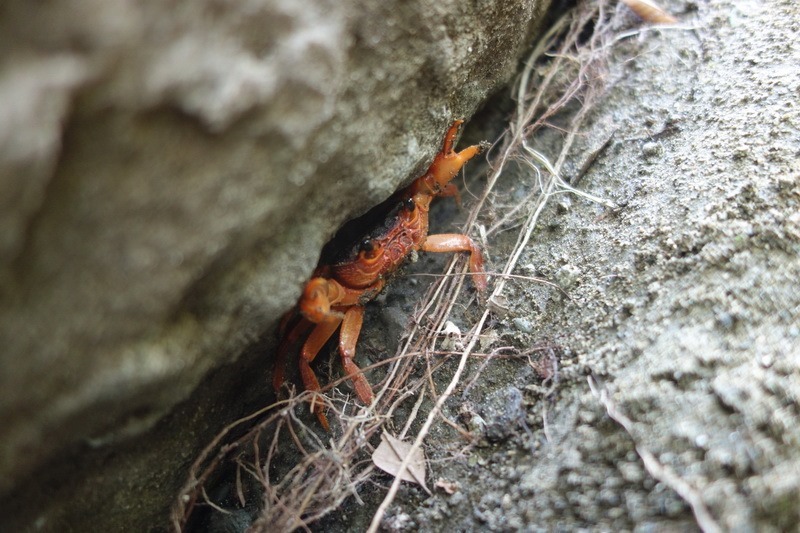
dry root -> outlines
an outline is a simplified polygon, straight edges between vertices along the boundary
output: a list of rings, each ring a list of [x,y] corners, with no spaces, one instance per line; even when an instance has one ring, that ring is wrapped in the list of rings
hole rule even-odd
[[[456,351],[443,351],[440,344],[448,338],[446,327],[464,285],[466,265],[454,258],[446,272],[430,287],[396,356],[379,364],[387,366],[387,374],[372,405],[365,409],[331,393],[334,383],[325,389],[332,418],[340,420],[341,430],[336,439],[305,426],[299,412],[307,409],[311,393],[293,396],[229,425],[208,445],[194,464],[173,508],[172,519],[176,531],[184,531],[201,508],[222,513],[249,507],[258,511],[253,531],[308,529],[308,525],[336,508],[348,497],[358,498],[358,488],[369,479],[374,467],[369,459],[380,434],[399,406],[408,403],[411,411],[399,436],[402,440],[419,414],[423,395],[429,393],[434,403],[413,440],[411,450],[419,450],[431,426],[440,417],[455,427],[459,427],[441,414],[445,402],[460,384],[470,358],[481,354],[488,361],[502,353],[497,350],[489,354],[474,353],[492,310],[501,307],[506,283],[531,282],[513,273],[517,263],[532,235],[545,205],[555,195],[570,192],[615,209],[612,203],[577,190],[573,186],[609,140],[578,166],[582,169],[568,181],[560,172],[586,117],[608,83],[607,57],[615,39],[612,29],[617,12],[611,10],[609,0],[584,1],[561,18],[533,49],[515,85],[516,111],[504,135],[495,143],[487,187],[471,212],[463,234],[478,233],[486,240],[512,222],[522,220],[516,244],[501,271],[492,274],[494,283],[484,311],[474,327],[452,344]],[[529,203],[513,211],[486,231],[477,221],[499,178],[510,165],[521,165],[530,169],[536,186]],[[458,367],[443,391],[437,391],[432,375],[442,366],[443,354],[458,358]],[[562,136],[561,149],[549,157],[535,148],[537,136],[557,130]],[[370,531],[378,528],[400,485],[398,476],[374,516]],[[230,480],[227,498],[208,499],[208,487],[219,485],[224,471]],[[552,393],[557,380],[558,361],[548,361],[546,368]],[[292,448],[292,464],[286,465],[286,449]],[[426,367],[420,376],[420,364]],[[468,437],[466,429],[458,430]]]

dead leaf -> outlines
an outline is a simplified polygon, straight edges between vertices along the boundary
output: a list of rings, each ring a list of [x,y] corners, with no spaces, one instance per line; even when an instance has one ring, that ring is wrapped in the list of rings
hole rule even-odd
[[[381,435],[382,441],[372,455],[373,463],[382,470],[402,480],[418,484],[429,494],[432,494],[425,484],[426,468],[426,460],[422,449],[415,450],[407,467],[403,472],[399,471],[403,461],[411,450],[412,445],[402,441],[385,432]]]

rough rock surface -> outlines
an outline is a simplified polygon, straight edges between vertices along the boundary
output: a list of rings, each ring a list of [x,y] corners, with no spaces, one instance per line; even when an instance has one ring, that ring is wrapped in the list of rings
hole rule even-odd
[[[451,494],[439,489],[433,496],[406,484],[383,524],[391,530],[607,531],[695,531],[699,527],[688,500],[701,501],[720,530],[706,522],[706,531],[796,531],[800,516],[800,187],[800,11],[797,3],[720,0],[661,2],[681,18],[679,28],[643,32],[615,45],[611,88],[598,105],[564,176],[574,178],[588,157],[613,134],[610,142],[580,182],[582,188],[623,205],[618,213],[570,196],[553,201],[515,273],[557,282],[562,290],[529,281],[516,281],[507,294],[509,312],[491,324],[498,346],[512,346],[532,357],[493,360],[476,386],[451,400],[446,415],[455,421],[462,405],[469,402],[488,427],[483,444],[468,449],[461,436],[443,423],[428,436],[429,480],[441,479],[459,489]],[[505,190],[482,218],[488,226],[536,185],[535,176],[522,171],[505,176]],[[325,530],[356,530],[368,524],[384,492],[363,491],[368,509],[355,506],[327,521]],[[490,265],[502,265],[517,235],[512,229],[489,240]],[[541,368],[532,365],[539,351],[558,357],[557,385],[542,384]],[[605,404],[589,387],[589,374],[606,390],[615,410],[630,419],[628,430],[608,416]],[[471,383],[484,361],[478,358],[463,383]],[[523,422],[516,415],[520,391],[527,411]],[[648,471],[642,458],[649,454],[662,468]],[[535,140],[537,148],[549,154],[547,138]]]
[[[246,384],[266,389],[263,376],[229,368],[197,389],[210,370],[232,362],[256,368],[266,366],[257,342],[294,300],[322,245],[341,222],[383,199],[431,161],[445,128],[456,117],[469,117],[486,97],[508,79],[546,3],[537,0],[388,2],[311,0],[204,1],[172,4],[99,0],[35,3],[11,0],[1,7],[0,30],[0,390],[0,494],[7,498],[0,524],[79,530],[91,507],[92,530],[142,530],[164,517],[181,468],[221,423],[234,417]],[[187,397],[188,401],[167,420],[162,416]]]

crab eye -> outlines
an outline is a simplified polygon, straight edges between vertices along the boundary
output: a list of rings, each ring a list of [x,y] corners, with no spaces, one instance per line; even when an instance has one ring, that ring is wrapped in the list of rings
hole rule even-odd
[[[374,260],[380,255],[378,247],[371,239],[365,239],[360,245],[360,249],[359,258],[370,261]]]
[[[405,208],[410,211],[412,211],[415,209],[416,205],[413,199],[414,198],[407,198],[404,203]]]

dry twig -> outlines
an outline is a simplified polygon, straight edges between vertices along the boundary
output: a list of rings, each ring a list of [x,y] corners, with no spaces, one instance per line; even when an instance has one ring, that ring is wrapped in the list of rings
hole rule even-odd
[[[719,533],[723,530],[714,519],[704,502],[701,494],[671,469],[659,462],[655,455],[635,439],[633,428],[633,422],[618,409],[616,405],[611,399],[606,388],[601,386],[591,374],[587,379],[592,392],[599,400],[604,407],[609,417],[620,425],[633,440],[636,451],[650,475],[673,490],[690,505],[699,527],[706,533]]]

